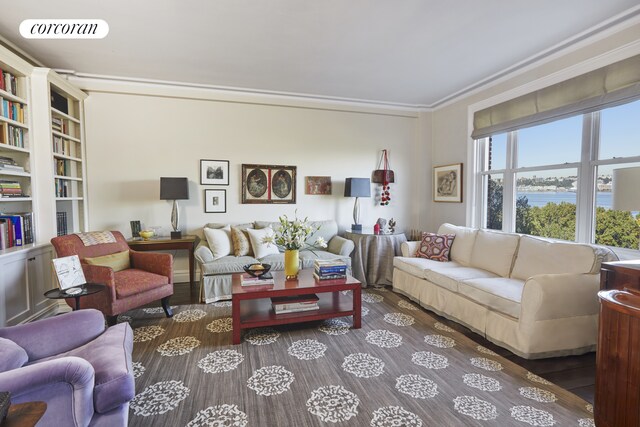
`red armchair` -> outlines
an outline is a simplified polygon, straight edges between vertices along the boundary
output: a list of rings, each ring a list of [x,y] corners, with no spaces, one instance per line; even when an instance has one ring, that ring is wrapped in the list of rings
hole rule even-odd
[[[83,297],[82,302],[82,308],[95,308],[106,315],[111,324],[117,315],[132,309],[160,299],[165,313],[167,317],[172,317],[173,313],[169,304],[169,298],[173,293],[173,262],[171,254],[148,252],[138,252],[130,249],[123,235],[117,231],[112,231],[116,243],[102,243],[86,246],[77,234],[56,237],[50,240],[59,257],[78,255],[82,264],[84,274],[87,282],[100,283],[108,285],[106,291]],[[86,264],[85,259],[113,254],[130,250],[130,268],[116,272],[110,267]],[[75,308],[74,298],[66,299],[67,304]]]

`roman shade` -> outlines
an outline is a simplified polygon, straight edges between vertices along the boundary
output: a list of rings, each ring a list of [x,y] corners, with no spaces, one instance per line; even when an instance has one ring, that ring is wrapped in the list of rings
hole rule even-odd
[[[567,117],[591,112],[616,105],[626,103],[640,96],[640,54],[539,90],[475,112],[472,138],[477,139],[500,133],[541,124]]]

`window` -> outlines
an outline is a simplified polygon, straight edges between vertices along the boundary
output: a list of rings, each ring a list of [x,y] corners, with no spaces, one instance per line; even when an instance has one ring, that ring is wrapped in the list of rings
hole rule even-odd
[[[477,215],[476,220],[482,227],[575,241],[594,243],[636,250],[640,248],[640,211],[613,211],[612,196],[615,186],[612,181],[613,169],[640,166],[640,99],[633,102],[591,113],[571,117],[532,127],[524,128],[478,140],[478,197],[483,208]]]

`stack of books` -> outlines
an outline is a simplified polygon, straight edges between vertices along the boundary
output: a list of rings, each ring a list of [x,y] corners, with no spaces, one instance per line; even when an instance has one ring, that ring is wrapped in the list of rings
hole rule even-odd
[[[314,263],[314,277],[318,280],[329,280],[342,279],[346,278],[347,266],[345,262],[338,260],[316,260]]]
[[[52,117],[52,130],[62,133],[63,131],[64,123],[62,119],[57,117]]]
[[[306,294],[308,295],[303,295],[279,297],[275,297],[271,298],[272,304],[275,314],[279,314],[299,312],[306,311],[319,310],[318,300],[319,300],[318,296],[314,294]]]
[[[6,214],[0,213],[0,249],[5,249],[16,246],[21,246],[33,243],[33,213],[8,213]]]
[[[21,166],[17,164],[17,163],[13,158],[5,156],[0,156],[0,171],[24,172],[24,167]]]
[[[22,191],[21,184],[17,181],[4,180],[0,180],[0,197],[23,197],[23,193]]]
[[[265,285],[270,285],[274,284],[274,280],[272,275],[268,273],[258,277],[254,277],[246,273],[242,275],[242,286]]]

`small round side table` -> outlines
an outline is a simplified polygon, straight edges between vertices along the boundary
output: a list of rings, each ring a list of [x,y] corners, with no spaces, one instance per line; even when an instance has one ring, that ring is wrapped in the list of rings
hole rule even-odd
[[[44,296],[51,299],[60,299],[75,298],[75,304],[74,311],[80,309],[80,299],[81,297],[97,293],[102,291],[106,289],[106,285],[102,284],[94,283],[87,283],[75,287],[81,288],[82,292],[75,294],[67,294],[64,290],[58,289],[53,289],[45,292]]]

